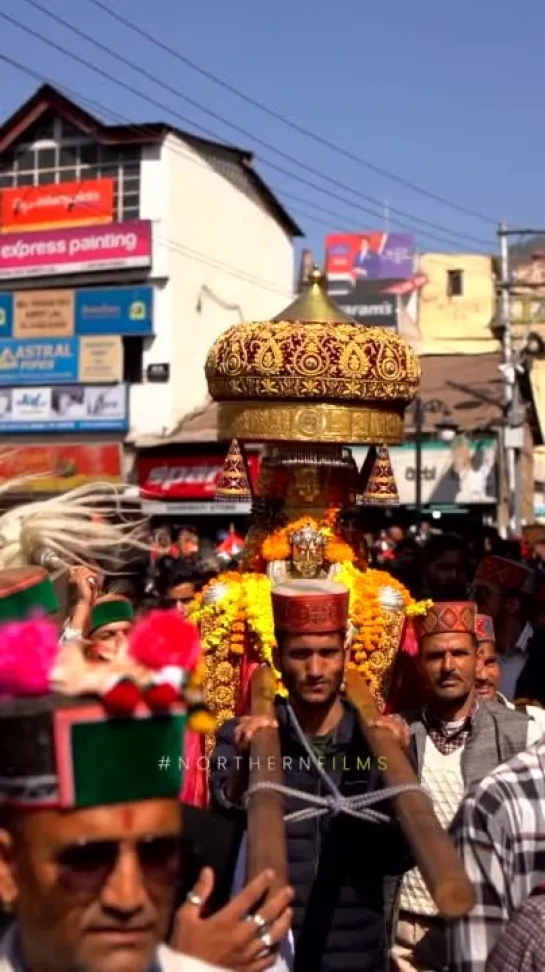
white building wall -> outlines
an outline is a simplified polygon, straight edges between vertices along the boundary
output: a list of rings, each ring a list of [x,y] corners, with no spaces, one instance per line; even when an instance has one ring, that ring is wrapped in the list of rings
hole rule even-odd
[[[143,161],[141,175],[141,218],[153,220],[153,279],[156,284],[154,306],[155,339],[149,341],[144,356],[144,370],[152,363],[170,362],[170,383],[166,384],[142,384],[131,388],[131,435],[154,435],[170,431],[182,417],[203,403],[207,395],[204,368],[207,353],[214,340],[227,328],[243,320],[263,320],[276,315],[293,297],[294,251],[292,239],[267,210],[220,174],[188,145],[173,135],[168,135],[161,151],[150,149]]]

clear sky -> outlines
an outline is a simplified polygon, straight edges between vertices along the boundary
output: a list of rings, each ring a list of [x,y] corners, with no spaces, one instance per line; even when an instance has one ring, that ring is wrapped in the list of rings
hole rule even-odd
[[[420,250],[497,250],[494,222],[504,218],[514,226],[544,228],[543,160],[545,153],[545,123],[543,113],[543,47],[545,36],[545,0],[459,0],[455,4],[440,0],[365,0],[340,2],[279,0],[269,4],[253,0],[100,0],[104,4],[222,80],[350,153],[353,160],[304,136],[201,75],[114,20],[88,0],[38,0],[50,11],[90,37],[80,38],[24,0],[0,0],[0,52],[46,80],[100,104],[113,113],[107,120],[170,121],[180,127],[203,126],[215,137],[256,151],[256,165],[306,232],[308,245],[320,256],[327,231],[383,229],[389,211],[389,230],[414,231]],[[5,118],[37,88],[38,80],[0,59],[0,115]],[[364,166],[358,158],[493,221],[462,213]],[[51,40],[112,75],[111,81],[48,45]],[[183,100],[188,96],[226,120],[218,121]],[[110,47],[133,67],[93,46],[92,39]],[[24,30],[2,19],[2,13],[21,22]],[[247,136],[231,128],[228,122],[246,130]],[[423,226],[417,219],[433,222],[436,228]],[[320,171],[322,177],[308,172],[302,165]],[[274,152],[273,148],[293,157],[294,162]],[[141,70],[151,73],[157,81],[142,76]],[[130,93],[117,80],[136,90]]]

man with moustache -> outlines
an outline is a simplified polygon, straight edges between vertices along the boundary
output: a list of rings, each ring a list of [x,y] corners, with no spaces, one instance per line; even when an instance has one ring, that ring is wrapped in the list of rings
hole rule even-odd
[[[330,796],[329,779],[345,798],[371,793],[381,788],[380,767],[375,765],[358,723],[357,712],[344,697],[342,689],[349,648],[349,591],[336,581],[300,580],[273,588],[272,597],[277,645],[274,660],[289,698],[276,698],[276,725],[279,730],[285,786],[305,794]],[[387,926],[391,926],[393,901],[387,896],[387,877],[400,874],[409,864],[408,850],[396,823],[368,823],[338,812],[300,821],[290,821],[288,816],[306,805],[288,795],[285,802],[289,879],[295,891],[292,928],[295,946],[293,972],[385,972],[388,967]],[[248,751],[254,734],[272,723],[261,717],[248,716],[225,723],[219,731],[211,766],[211,789],[214,808],[232,815],[243,813],[244,795],[248,785]],[[376,809],[388,813],[383,801]]]
[[[183,699],[157,714],[143,708],[135,716],[112,714],[100,697],[37,694],[36,671],[26,671],[13,659],[17,646],[32,655],[35,664],[44,664],[56,642],[56,629],[27,621],[0,631],[0,693],[4,697],[0,715],[0,898],[14,920],[0,941],[0,971],[8,972],[223,972],[229,968],[247,972],[262,972],[274,964],[274,947],[289,928],[291,888],[268,894],[274,875],[265,871],[223,910],[207,918],[202,912],[212,891],[213,875],[205,870],[177,916],[172,949],[162,944],[170,921],[179,873],[183,822],[179,797],[182,769],[179,753],[187,717]],[[13,617],[21,600],[21,590],[15,590],[9,606],[3,598],[2,606]]]
[[[479,697],[488,701],[497,701],[511,709],[517,708],[525,712],[529,717],[528,732],[526,745],[530,746],[545,734],[545,710],[537,706],[521,704],[515,705],[499,692],[501,673],[500,661],[496,649],[494,627],[492,619],[484,615],[477,615],[476,621],[477,653],[476,692]]]
[[[404,744],[412,756],[422,786],[430,795],[437,817],[445,829],[449,827],[467,789],[477,784],[485,774],[525,747],[529,717],[495,702],[486,703],[479,700],[475,687],[477,660],[475,604],[469,602],[439,602],[432,605],[425,616],[414,619],[419,646],[418,667],[426,704],[421,710],[381,718],[377,724],[384,726],[393,721],[399,730],[404,726]],[[392,958],[393,969],[397,972],[444,972],[448,967],[446,928],[426,888],[419,870],[415,867],[403,877],[399,891],[399,912]]]

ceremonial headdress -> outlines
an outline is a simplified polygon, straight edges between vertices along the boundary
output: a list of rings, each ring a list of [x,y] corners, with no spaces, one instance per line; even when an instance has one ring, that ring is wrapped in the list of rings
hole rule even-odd
[[[479,564],[475,576],[475,580],[488,580],[498,585],[504,590],[520,591],[520,593],[532,594],[535,589],[535,573],[531,568],[524,564],[494,555],[490,555],[483,558]]]
[[[414,622],[417,635],[421,639],[437,634],[454,633],[475,634],[476,628],[476,605],[471,602],[434,602],[425,615],[415,617]]]
[[[99,700],[90,697],[72,698],[60,695],[48,695],[36,698],[18,698],[2,704],[0,716],[0,801],[19,808],[55,807],[73,809],[178,796],[182,781],[181,755],[187,715],[181,707],[158,715],[143,707],[131,716],[111,717]]]
[[[478,645],[485,642],[495,642],[495,634],[493,621],[490,616],[481,614],[476,614],[476,625],[475,630],[477,642]]]
[[[3,571],[0,572],[0,622],[23,620],[34,615],[52,615],[58,612],[60,608],[54,586],[46,571],[38,567],[29,567]]]
[[[92,633],[103,626],[114,623],[124,621],[134,621],[135,615],[131,602],[125,596],[117,595],[106,595],[97,599],[91,613],[89,632]]]
[[[133,626],[127,654],[113,669],[87,665],[78,645],[60,645],[55,627],[46,618],[4,624],[0,628],[0,800],[21,807],[55,806],[65,808],[88,807],[178,795],[181,783],[181,759],[186,723],[197,732],[213,729],[204,704],[201,683],[199,642],[196,629],[177,612],[152,612]]]
[[[347,588],[333,581],[321,580],[296,580],[273,588],[272,595],[273,612],[276,631],[293,634],[317,634],[333,632],[346,631],[349,617],[349,592]]]

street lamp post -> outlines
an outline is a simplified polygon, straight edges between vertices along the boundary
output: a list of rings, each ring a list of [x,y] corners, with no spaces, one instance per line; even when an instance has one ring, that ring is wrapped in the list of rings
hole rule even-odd
[[[416,516],[416,523],[417,531],[420,531],[422,515],[422,444],[423,422],[423,406],[421,398],[418,396],[415,401],[414,413],[415,431],[415,494]]]

